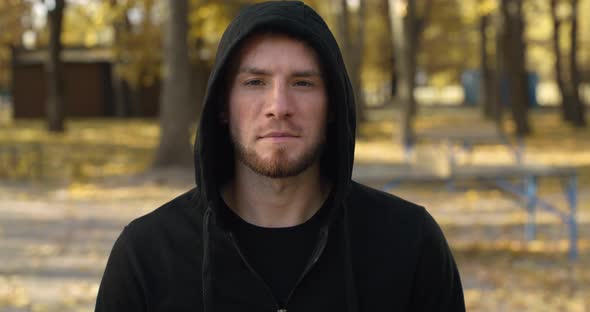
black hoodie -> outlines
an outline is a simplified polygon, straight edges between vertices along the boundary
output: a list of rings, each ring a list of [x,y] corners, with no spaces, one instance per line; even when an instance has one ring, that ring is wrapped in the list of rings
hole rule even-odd
[[[355,129],[354,95],[337,43],[324,21],[315,11],[299,1],[262,2],[246,8],[231,23],[221,39],[214,68],[209,80],[195,146],[196,187],[145,216],[131,222],[116,241],[107,264],[97,298],[96,311],[200,311],[213,312],[236,311],[267,312],[276,311],[302,312],[349,311],[465,311],[461,282],[456,265],[440,228],[425,209],[389,194],[374,190],[351,180],[354,153]],[[232,147],[227,127],[219,122],[219,113],[224,107],[227,64],[243,40],[259,30],[285,33],[304,41],[318,53],[327,88],[330,112],[335,118],[328,124],[326,144],[320,163],[322,173],[331,180],[333,187],[331,204],[317,236],[317,241],[307,266],[284,306],[279,306],[272,294],[245,260],[229,228],[219,201],[219,187],[232,176],[234,163]]]

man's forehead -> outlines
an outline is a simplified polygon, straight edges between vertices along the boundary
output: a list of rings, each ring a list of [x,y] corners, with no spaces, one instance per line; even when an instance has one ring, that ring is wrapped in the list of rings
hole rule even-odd
[[[252,71],[252,69],[263,69],[264,65],[272,64],[274,60],[271,55],[265,54],[271,49],[274,54],[288,53],[297,59],[292,59],[293,63],[297,61],[306,65],[306,68],[301,68],[298,70],[313,71],[320,72],[320,60],[315,49],[305,41],[288,34],[272,32],[260,32],[248,36],[242,43],[232,58],[231,62],[235,72],[239,72]],[[299,53],[290,54],[297,49]]]

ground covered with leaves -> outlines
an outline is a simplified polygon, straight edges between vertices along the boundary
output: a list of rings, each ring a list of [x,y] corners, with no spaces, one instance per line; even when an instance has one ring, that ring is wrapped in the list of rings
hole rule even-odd
[[[157,140],[158,130],[156,121],[116,121],[84,120],[68,122],[69,133],[62,135],[50,135],[44,132],[42,121],[19,122],[0,130],[0,311],[92,311],[100,278],[114,240],[129,221],[154,209],[192,186],[192,172],[175,170],[141,173],[150,163]],[[580,257],[575,263],[567,259],[567,227],[551,214],[541,212],[537,217],[539,224],[537,239],[529,242],[524,240],[525,213],[518,202],[493,189],[460,189],[450,192],[445,185],[434,184],[404,185],[393,190],[395,194],[424,205],[442,226],[456,257],[463,281],[468,311],[590,311],[590,171],[585,166],[590,165],[590,131],[570,128],[562,125],[554,112],[533,115],[536,133],[526,140],[526,160],[551,164],[573,164],[580,167],[578,216]],[[395,139],[395,127],[392,121],[376,121],[363,125],[357,147],[357,161],[361,164],[383,164],[400,161],[404,155]],[[566,204],[557,181],[548,181],[540,184],[540,195],[565,210]],[[447,122],[455,118],[472,118],[426,111],[418,121],[419,128]],[[475,159],[506,158],[506,153],[500,146],[488,146],[476,151]]]

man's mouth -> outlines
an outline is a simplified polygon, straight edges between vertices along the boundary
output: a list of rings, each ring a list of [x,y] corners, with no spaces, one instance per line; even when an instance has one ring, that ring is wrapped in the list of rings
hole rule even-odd
[[[289,132],[269,132],[260,136],[259,139],[266,139],[276,141],[288,140],[293,139],[299,138],[299,136],[293,133]]]

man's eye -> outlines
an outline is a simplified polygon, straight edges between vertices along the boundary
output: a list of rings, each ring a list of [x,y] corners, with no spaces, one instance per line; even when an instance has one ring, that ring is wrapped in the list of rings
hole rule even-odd
[[[308,81],[296,81],[294,85],[297,86],[308,87],[313,86],[313,83],[312,83]]]
[[[249,80],[244,83],[245,85],[256,86],[261,86],[265,83],[263,81],[258,79],[253,79],[255,80]]]

